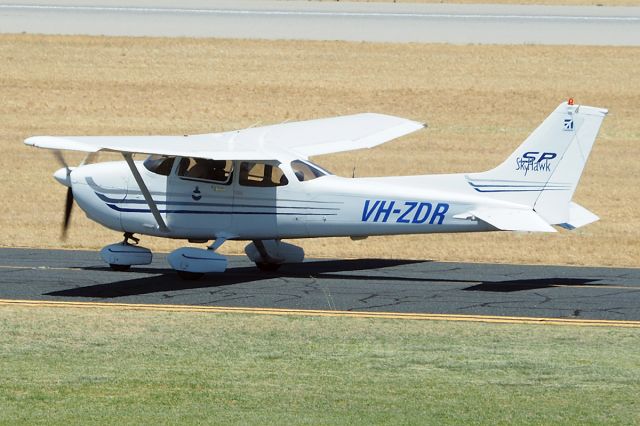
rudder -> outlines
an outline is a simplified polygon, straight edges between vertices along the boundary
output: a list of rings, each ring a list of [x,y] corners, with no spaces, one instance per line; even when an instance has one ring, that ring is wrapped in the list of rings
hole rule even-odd
[[[501,165],[487,172],[466,175],[468,183],[477,191],[490,197],[525,205],[530,207],[550,224],[559,224],[569,221],[569,204],[572,198],[603,119],[607,113],[607,109],[577,105],[565,102],[557,107]]]

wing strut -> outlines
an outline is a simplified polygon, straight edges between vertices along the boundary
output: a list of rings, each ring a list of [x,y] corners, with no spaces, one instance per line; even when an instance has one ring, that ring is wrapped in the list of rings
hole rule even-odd
[[[127,152],[123,152],[122,154],[126,161],[147,203],[158,225],[159,229],[163,232],[169,232],[169,230],[160,214],[156,204],[151,195],[138,170],[133,160],[131,153]]]

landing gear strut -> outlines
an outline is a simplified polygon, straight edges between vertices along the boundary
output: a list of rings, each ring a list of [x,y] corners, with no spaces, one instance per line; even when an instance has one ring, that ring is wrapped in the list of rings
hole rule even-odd
[[[124,239],[123,244],[129,244],[129,240],[134,241],[132,242],[136,245],[139,243],[140,239],[133,236],[134,234],[130,232],[125,232],[124,235]]]
[[[253,244],[257,250],[260,256],[260,260],[255,259],[255,263],[258,269],[264,272],[273,272],[279,269],[284,260],[282,259],[275,258],[271,256],[262,240],[253,240]]]

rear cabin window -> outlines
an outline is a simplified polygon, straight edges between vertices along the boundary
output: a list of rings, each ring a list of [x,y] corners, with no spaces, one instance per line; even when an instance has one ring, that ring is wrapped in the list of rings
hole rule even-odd
[[[264,187],[273,187],[288,185],[288,180],[280,168],[275,165],[258,162],[242,162],[240,166],[239,184],[243,186]]]
[[[185,157],[180,160],[176,174],[186,180],[202,180],[211,181],[226,185],[230,184],[233,170],[233,162],[228,160],[219,160]]]
[[[169,175],[172,169],[175,157],[169,156],[155,155],[151,155],[142,163],[149,171],[160,175],[167,176]]]
[[[309,181],[317,178],[323,176],[328,175],[329,173],[317,166],[310,163],[299,160],[296,160],[291,163],[291,166],[297,178],[300,182]]]

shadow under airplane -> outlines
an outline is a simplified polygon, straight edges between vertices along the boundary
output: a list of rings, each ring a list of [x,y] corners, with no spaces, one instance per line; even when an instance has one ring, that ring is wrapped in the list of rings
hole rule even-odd
[[[374,281],[432,283],[473,283],[474,285],[461,289],[465,291],[500,292],[514,292],[563,286],[601,285],[606,286],[606,284],[594,284],[600,279],[572,278],[550,278],[491,281],[466,280],[428,277],[422,278],[402,276],[395,274],[374,275],[364,274],[349,274],[348,272],[363,271],[421,263],[426,261],[375,259],[355,259],[353,260],[337,260],[315,261],[285,265],[277,272],[266,273],[258,270],[254,267],[231,267],[222,274],[210,274],[197,281],[187,281],[180,279],[172,269],[146,268],[137,268],[127,273],[155,274],[152,276],[74,288],[47,293],[44,295],[64,297],[101,298],[114,298],[163,292],[222,287],[277,278],[310,278],[355,281]],[[112,271],[107,267],[85,267],[84,270],[105,271]]]

